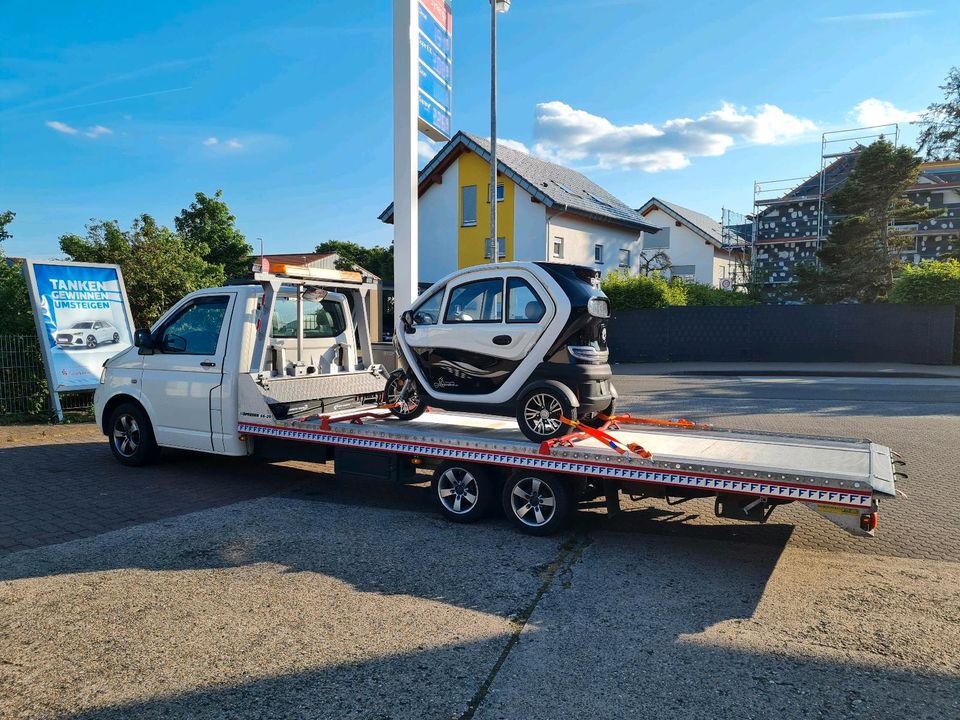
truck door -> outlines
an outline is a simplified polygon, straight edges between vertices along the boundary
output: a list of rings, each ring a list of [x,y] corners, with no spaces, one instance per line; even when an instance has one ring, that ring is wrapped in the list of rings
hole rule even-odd
[[[177,310],[154,333],[154,354],[143,356],[142,394],[150,405],[150,414],[158,444],[162,446],[207,451],[215,450],[211,420],[211,406],[220,409],[219,395],[223,379],[224,363],[230,319],[236,299],[235,293],[196,296]]]

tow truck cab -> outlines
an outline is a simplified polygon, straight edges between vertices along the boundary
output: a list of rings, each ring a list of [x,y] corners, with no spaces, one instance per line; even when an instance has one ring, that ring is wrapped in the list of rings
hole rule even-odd
[[[378,402],[387,374],[373,362],[361,276],[357,273],[280,265],[269,271],[259,268],[249,277],[221,287],[192,292],[167,311],[151,328],[136,331],[135,346],[105,362],[95,399],[96,419],[120,462],[140,460],[143,445],[206,451],[232,455],[247,455],[253,447],[236,432],[241,413],[239,399],[241,382],[261,392],[274,419],[288,419],[312,413],[338,411]]]

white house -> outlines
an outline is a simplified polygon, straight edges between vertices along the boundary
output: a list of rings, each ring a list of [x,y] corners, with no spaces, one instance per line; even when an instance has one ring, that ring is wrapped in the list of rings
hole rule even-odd
[[[724,280],[729,279],[735,261],[730,251],[724,248],[722,227],[719,222],[699,212],[654,197],[637,210],[646,221],[660,228],[659,232],[645,235],[643,248],[648,258],[661,249],[667,254],[671,263],[669,275],[719,287],[725,286]]]
[[[645,234],[657,230],[635,210],[576,171],[531,156],[511,148],[497,146],[498,184],[497,256],[502,260],[550,261],[592,266],[604,273],[621,267],[636,275]],[[488,140],[459,131],[419,173],[419,282],[433,282],[458,269],[490,262],[493,248],[489,233],[490,161]],[[393,223],[393,204],[378,217],[386,223]]]

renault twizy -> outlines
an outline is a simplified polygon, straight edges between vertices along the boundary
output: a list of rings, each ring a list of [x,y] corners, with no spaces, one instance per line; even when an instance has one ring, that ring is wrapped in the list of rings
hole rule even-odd
[[[428,407],[516,417],[523,434],[535,443],[572,431],[560,421],[564,417],[592,424],[599,414],[613,414],[616,395],[608,362],[607,337],[608,300],[599,288],[599,276],[593,269],[568,264],[517,262],[470,267],[452,274],[431,286],[398,321],[395,339],[401,366],[387,382],[386,397],[401,420],[417,418]]]

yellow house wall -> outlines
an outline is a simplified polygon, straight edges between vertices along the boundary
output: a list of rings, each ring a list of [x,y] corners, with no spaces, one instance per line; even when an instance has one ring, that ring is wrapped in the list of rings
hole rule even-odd
[[[490,209],[487,190],[490,180],[490,164],[474,153],[468,151],[459,157],[458,218],[458,269],[491,262],[485,258],[486,241],[489,235],[489,217]],[[500,176],[497,183],[504,185],[504,200],[498,203],[497,234],[505,239],[505,261],[514,260],[514,214],[516,195],[516,185],[508,178]],[[477,186],[477,225],[472,227],[463,227],[462,187],[471,185]]]

